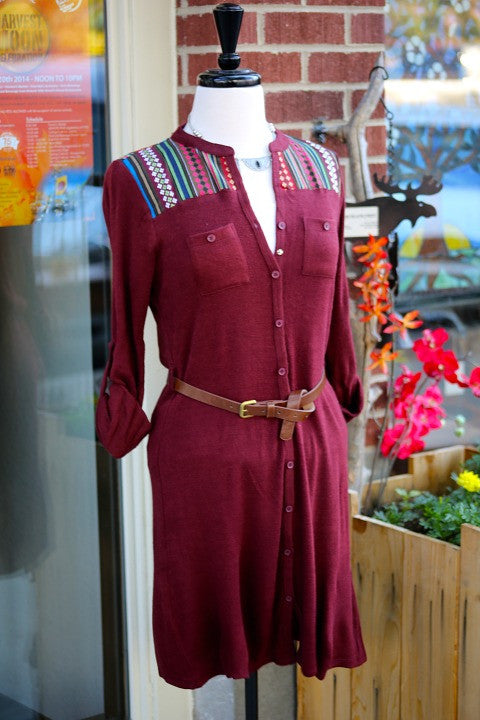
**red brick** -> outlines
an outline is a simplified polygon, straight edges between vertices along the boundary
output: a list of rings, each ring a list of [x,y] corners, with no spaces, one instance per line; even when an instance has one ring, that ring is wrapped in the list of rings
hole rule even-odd
[[[381,126],[367,126],[365,129],[365,135],[368,147],[368,155],[384,155],[386,152],[386,128]]]
[[[347,6],[385,6],[385,0],[307,0],[307,5],[311,5],[334,6],[338,5]]]
[[[345,166],[341,165],[340,165],[341,185],[342,187],[346,187],[346,171]],[[352,284],[349,285],[352,286]]]
[[[182,85],[182,60],[180,56],[177,56],[177,79],[178,85]]]
[[[336,52],[311,53],[309,63],[309,78],[310,82],[323,82],[328,81],[343,82],[368,82],[368,75],[370,68],[376,64],[378,53],[356,52],[352,53]]]
[[[331,149],[336,152],[339,157],[348,157],[348,151],[347,144],[336,137],[331,136],[327,135],[324,143],[320,143],[326,147],[326,148]],[[312,134],[310,138],[315,142],[320,142]]]
[[[177,45],[182,46],[219,45],[219,41],[212,12],[198,15],[192,15],[184,17],[177,17]],[[243,21],[238,42],[245,43],[255,43],[257,40],[256,22],[257,18],[256,13],[252,12],[246,12],[243,17]]]
[[[373,173],[377,173],[378,178],[387,175],[388,170],[386,161],[385,163],[369,163],[369,168],[371,179],[372,187],[375,193],[379,193],[380,191],[375,184],[373,177]]]
[[[384,43],[385,39],[385,17],[383,14],[371,13],[364,13],[362,14],[356,14],[352,16],[351,27],[351,40],[355,43]]]
[[[367,89],[363,90],[355,90],[352,94],[352,111],[355,110],[358,105],[364,96]],[[376,106],[370,117],[376,119],[385,117],[385,110],[383,104],[379,101]],[[382,99],[384,99],[384,91],[382,94]],[[367,78],[368,80],[368,73]]]
[[[188,65],[188,84],[192,85],[196,84],[197,75],[200,73],[210,69],[218,69],[218,52],[212,53],[189,54],[187,59]]]
[[[250,68],[260,73],[263,82],[298,82],[301,78],[300,53],[242,52],[240,68]],[[218,67],[217,59],[219,53],[209,53],[197,54],[191,53],[188,58],[188,84],[195,84],[198,74],[207,69]]]
[[[344,43],[344,16],[339,13],[302,13],[276,12],[265,14],[265,43],[280,43],[284,44],[293,43]]]
[[[377,424],[382,422],[382,416],[375,419],[370,418],[368,419],[366,425],[365,443],[366,447],[371,447],[376,446],[380,435],[380,429]]]
[[[248,67],[260,73],[263,82],[296,82],[301,80],[301,65],[300,54],[297,52],[281,52],[275,53],[263,52],[246,52],[241,54],[242,58],[242,62],[241,66]]]
[[[213,0],[188,0],[188,5],[191,7],[207,5],[211,5]],[[284,2],[284,0],[268,0],[268,4],[273,4],[278,3],[291,5],[295,6],[300,4],[302,0],[288,0],[288,2]],[[244,0],[241,4],[244,8],[250,4],[267,4],[266,0]],[[177,1],[180,2],[180,0]]]
[[[303,131],[300,129],[296,127],[289,127],[291,128],[285,127],[287,128],[282,128],[282,131],[288,135],[292,136],[299,139],[303,139]]]
[[[280,122],[292,122],[313,121],[318,118],[329,120],[343,117],[343,107],[342,103],[343,93],[339,91],[330,91],[290,91],[270,93],[266,92],[266,111],[268,120],[275,123]]]
[[[179,124],[183,124],[187,119],[187,117],[192,107],[193,99],[194,96],[192,92],[188,94],[182,94],[178,95],[178,116]]]

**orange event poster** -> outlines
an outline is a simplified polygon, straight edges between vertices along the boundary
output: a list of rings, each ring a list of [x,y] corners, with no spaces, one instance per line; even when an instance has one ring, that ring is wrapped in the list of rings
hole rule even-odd
[[[0,0],[0,226],[27,225],[34,221],[37,208],[47,200],[41,190],[41,182],[51,172],[62,182],[55,182],[56,193],[64,192],[68,183],[69,169],[85,169],[87,177],[93,165],[93,149],[89,38],[88,0]]]

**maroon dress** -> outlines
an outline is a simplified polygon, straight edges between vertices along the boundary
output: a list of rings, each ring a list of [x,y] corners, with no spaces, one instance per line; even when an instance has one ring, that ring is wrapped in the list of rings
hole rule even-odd
[[[358,376],[349,321],[343,234],[345,195],[336,154],[314,143],[298,140],[278,130],[270,146],[277,211],[276,251],[272,252],[252,210],[231,148],[186,134],[182,125],[166,140],[125,155],[109,164],[105,177],[103,207],[112,249],[112,334],[96,412],[96,429],[101,443],[117,459],[129,452],[148,434],[147,450],[152,489],[154,576],[152,627],[159,676],[180,688],[198,688],[215,675],[244,678],[266,663],[299,664],[304,675],[322,678],[330,667],[355,667],[367,660],[351,576],[347,469],[348,421],[360,413],[364,402],[362,385]],[[296,425],[291,440],[280,439],[281,419],[238,415],[185,396],[173,388],[174,377],[234,401],[284,399],[295,389],[311,389],[326,371],[327,381],[315,402],[315,412]],[[144,320],[149,306],[156,320],[160,361],[170,372],[149,421],[142,408],[144,389]]]

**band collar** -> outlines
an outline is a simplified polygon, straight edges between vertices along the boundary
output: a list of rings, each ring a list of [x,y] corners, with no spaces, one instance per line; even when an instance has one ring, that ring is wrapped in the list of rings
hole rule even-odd
[[[194,147],[202,151],[219,156],[233,156],[235,152],[233,147],[225,145],[214,143],[186,132],[184,129],[186,122],[177,128],[171,136],[172,140],[186,146]],[[268,146],[271,152],[285,150],[289,145],[289,137],[279,129],[275,129],[276,136]]]

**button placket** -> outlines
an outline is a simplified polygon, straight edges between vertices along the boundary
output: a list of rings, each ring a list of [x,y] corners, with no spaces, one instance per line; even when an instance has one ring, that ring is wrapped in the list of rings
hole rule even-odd
[[[282,265],[277,264],[276,257],[283,255],[284,249],[278,245],[287,226],[287,222],[281,218],[285,211],[282,194],[278,192],[278,156],[275,152],[272,156],[273,168],[273,183],[276,205],[276,224],[281,233],[276,232],[276,251],[272,253],[264,234],[258,223],[243,182],[241,174],[233,157],[228,157],[228,162],[237,187],[237,197],[257,239],[259,247],[266,261],[271,277],[274,318],[281,320],[284,315],[283,290],[283,272]],[[272,370],[277,375],[279,391],[283,396],[287,396],[291,391],[288,376],[288,361],[285,334],[281,329],[278,333],[274,328],[274,341],[276,353]]]
[[[284,472],[284,507],[285,513],[283,527],[283,580],[283,598],[285,603],[293,606],[294,595],[293,578],[293,548],[294,498],[294,462],[291,458],[285,461]]]
[[[279,391],[282,396],[288,396],[290,390],[288,378],[288,361],[285,338],[283,314],[284,316],[283,297],[283,277],[281,271],[274,269],[271,273],[273,308],[273,337],[275,349],[275,357],[272,359],[275,364],[272,368],[278,379]]]

